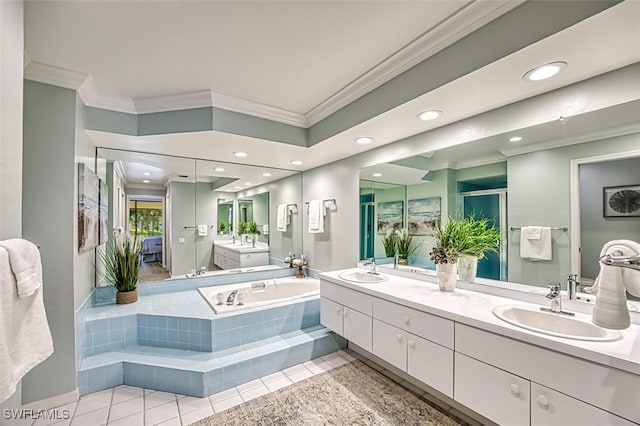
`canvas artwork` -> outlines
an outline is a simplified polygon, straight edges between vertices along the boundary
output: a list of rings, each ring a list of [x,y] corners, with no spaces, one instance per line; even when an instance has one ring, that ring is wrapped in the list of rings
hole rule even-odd
[[[624,186],[607,187],[603,188],[603,194],[604,198],[603,203],[604,210],[603,213],[604,217],[640,217],[640,185],[626,185]]]
[[[377,204],[377,234],[385,234],[389,229],[398,230],[402,229],[403,221],[403,201],[396,201],[392,202],[381,202]]]
[[[441,197],[430,197],[432,198],[427,198],[412,200],[408,200],[408,235],[419,236],[429,235],[434,228],[441,220]]]
[[[98,246],[99,238],[99,180],[97,176],[93,171],[86,167],[84,163],[78,163],[78,170],[78,252],[85,252]]]
[[[104,180],[100,179],[99,182],[99,239],[98,243],[101,245],[107,242],[108,238],[108,185]]]

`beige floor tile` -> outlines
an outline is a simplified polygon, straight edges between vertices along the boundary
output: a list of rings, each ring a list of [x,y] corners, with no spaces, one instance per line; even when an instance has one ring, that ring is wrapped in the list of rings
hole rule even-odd
[[[254,387],[250,389],[245,390],[244,392],[240,392],[240,395],[244,402],[248,401],[269,393],[269,389],[263,384],[261,382],[260,386]]]
[[[127,417],[121,418],[117,420],[113,421],[109,420],[108,426],[144,426],[144,412],[139,412]]]
[[[176,398],[175,394],[157,391],[152,393],[144,395],[145,409],[146,410],[165,404],[169,402],[175,402]]]
[[[176,400],[165,404],[154,407],[150,409],[145,410],[145,426],[149,426],[156,425],[163,422],[175,417],[179,417],[179,413],[177,404]]]
[[[183,416],[189,412],[197,410],[208,407],[211,408],[211,403],[208,397],[200,398],[187,396],[183,398],[178,399],[178,404],[180,415]]]
[[[72,426],[89,426],[87,425],[95,426],[106,425],[110,407],[107,406],[78,416],[74,416],[71,423]]]
[[[202,419],[210,416],[214,414],[213,408],[210,404],[208,407],[203,407],[194,411],[192,411],[186,414],[181,416],[181,420],[183,425],[188,425]]]
[[[116,404],[112,404],[109,415],[109,422],[128,417],[136,413],[144,411],[144,400],[143,396],[139,396],[139,397],[127,400],[123,402]]]
[[[238,394],[229,398],[217,401],[213,403],[214,412],[219,413],[225,410],[233,407],[243,403],[242,397]]]

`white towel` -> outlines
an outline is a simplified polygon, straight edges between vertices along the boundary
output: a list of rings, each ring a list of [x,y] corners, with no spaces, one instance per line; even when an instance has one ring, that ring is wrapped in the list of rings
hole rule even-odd
[[[43,301],[42,286],[38,286],[29,296],[19,296],[16,277],[12,270],[9,252],[4,248],[0,248],[0,343],[0,403],[8,399],[15,391],[17,385],[27,372],[50,356],[53,352],[53,344]],[[36,266],[36,280],[42,282],[42,268],[39,262]]]
[[[286,232],[288,223],[288,210],[286,204],[278,204],[277,207],[276,227],[277,231]]]
[[[41,268],[41,262],[39,250],[37,246],[29,241],[22,239],[9,239],[0,242],[0,247],[3,247],[8,251],[12,274],[14,274],[17,285],[18,297],[27,297],[31,295],[42,285]]]
[[[208,226],[206,225],[199,225],[197,226],[198,236],[207,236],[208,234]]]
[[[322,200],[311,200],[309,203],[309,222],[308,233],[324,233],[324,216],[326,212],[324,210],[324,204]]]
[[[552,250],[551,227],[521,227],[520,250],[520,254],[521,258],[525,258],[533,260],[552,260]],[[533,238],[529,238],[530,234]]]
[[[265,235],[269,235],[269,226],[268,224],[264,224],[263,226],[262,224],[262,234]]]

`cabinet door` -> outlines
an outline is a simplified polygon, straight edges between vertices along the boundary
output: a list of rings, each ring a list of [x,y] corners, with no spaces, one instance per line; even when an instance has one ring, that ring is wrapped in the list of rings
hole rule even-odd
[[[529,412],[530,408],[530,382],[526,380],[456,352],[455,357],[455,378],[454,399],[462,404],[493,421],[501,425],[518,426],[528,426],[530,418]]]
[[[531,385],[531,426],[555,426],[578,425],[617,426],[630,426],[634,424],[629,421],[625,420],[615,415],[578,400],[570,397],[548,388],[532,382]]]
[[[343,336],[343,317],[342,306],[328,299],[321,297],[320,302],[320,318],[321,324],[333,331],[339,335]]]
[[[372,351],[372,319],[370,316],[366,315],[347,307],[343,307],[343,337],[366,350],[370,352]]]
[[[373,353],[377,356],[404,371],[406,371],[407,363],[407,333],[395,327],[373,318]]]
[[[407,360],[407,373],[415,378],[448,396],[453,398],[454,356],[454,352],[447,348],[427,340],[408,333],[407,340],[408,347]]]

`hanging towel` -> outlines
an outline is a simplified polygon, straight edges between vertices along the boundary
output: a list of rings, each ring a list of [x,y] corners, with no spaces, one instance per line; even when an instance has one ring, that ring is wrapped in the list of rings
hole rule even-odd
[[[38,285],[29,295],[19,295],[18,285],[9,252],[6,248],[8,241],[1,241],[0,248],[0,343],[0,392],[0,403],[6,400],[14,393],[19,382],[27,372],[50,356],[53,352],[53,344],[43,301],[42,285]],[[35,266],[35,281],[42,283],[42,267],[38,254]]]
[[[42,284],[41,274],[38,270],[41,266],[40,255],[38,247],[29,241],[22,239],[9,239],[0,242],[0,247],[4,247],[8,253],[11,270],[15,277],[19,297],[27,297],[33,294]]]
[[[276,227],[277,231],[286,232],[288,223],[288,212],[286,204],[278,204],[277,207]]]
[[[520,254],[521,258],[525,258],[533,260],[552,260],[552,250],[551,227],[529,226],[521,228],[520,249]]]
[[[309,203],[309,222],[308,233],[324,233],[324,216],[326,212],[324,210],[324,204],[322,200],[311,200]]]
[[[268,224],[264,224],[263,226],[262,224],[262,234],[265,235],[269,235],[269,226]]]
[[[198,236],[207,236],[208,234],[208,226],[206,225],[199,225],[197,226]]]

